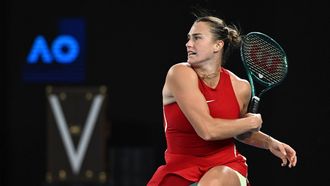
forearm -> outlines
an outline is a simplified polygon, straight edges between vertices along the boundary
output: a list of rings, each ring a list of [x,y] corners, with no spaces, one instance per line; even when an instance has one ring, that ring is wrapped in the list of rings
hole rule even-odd
[[[257,124],[255,123],[259,122],[254,119],[256,118],[249,118],[231,119],[227,119],[213,118],[212,122],[208,124],[208,128],[209,140],[220,140],[234,137],[242,133],[253,130]]]
[[[241,141],[243,143],[256,147],[264,149],[269,149],[269,146],[271,142],[273,139],[272,137],[260,131],[256,132],[252,132],[252,135],[244,140],[238,140]]]

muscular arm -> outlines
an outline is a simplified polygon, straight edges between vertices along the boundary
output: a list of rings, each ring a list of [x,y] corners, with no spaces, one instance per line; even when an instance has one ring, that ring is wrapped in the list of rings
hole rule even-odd
[[[260,131],[256,132],[252,132],[252,135],[249,137],[243,140],[238,140],[243,143],[256,147],[264,149],[269,149],[269,145],[272,140],[272,138],[268,135]]]
[[[271,153],[282,160],[281,166],[286,166],[287,164],[289,168],[295,167],[297,162],[297,159],[296,152],[291,146],[287,144],[277,140],[264,133],[260,131],[256,132],[253,132],[251,136],[242,141],[243,143],[257,147],[269,150]]]
[[[245,117],[247,115],[247,111],[251,96],[251,88],[249,82],[245,80],[241,79],[231,72],[231,79],[233,87],[241,109],[241,117]],[[248,131],[252,133],[250,137],[243,140],[244,139],[239,139],[235,137],[237,140],[243,143],[260,148],[267,149],[269,145],[271,138],[270,136],[260,131],[254,131]]]
[[[296,166],[297,160],[296,152],[291,146],[287,144],[277,140],[266,134],[260,131],[251,131],[251,136],[243,140],[238,140],[246,144],[263,149],[267,149],[273,154],[282,160],[282,166],[288,165],[290,168]],[[231,78],[233,86],[241,108],[241,116],[244,117],[247,115],[247,108],[250,100],[251,94],[251,89],[248,81],[239,78],[231,73]]]
[[[231,77],[233,86],[238,100],[241,106],[241,117],[244,117],[247,113],[248,106],[250,101],[251,94],[251,90],[249,82],[239,79],[238,77],[231,73]],[[260,131],[248,131],[251,132],[251,136],[245,139],[240,139],[235,137],[237,140],[243,143],[256,147],[266,149],[268,149],[269,143],[271,139],[270,136]]]
[[[176,102],[189,121],[192,125],[198,135],[205,140],[217,140],[224,139],[236,136],[244,132],[252,130],[256,128],[260,125],[260,120],[259,115],[251,115],[250,117],[246,117],[232,120],[217,118],[213,118],[210,114],[209,108],[203,95],[200,91],[198,87],[198,77],[192,68],[181,64],[175,65],[170,69],[166,78],[164,89],[163,96],[173,97]]]

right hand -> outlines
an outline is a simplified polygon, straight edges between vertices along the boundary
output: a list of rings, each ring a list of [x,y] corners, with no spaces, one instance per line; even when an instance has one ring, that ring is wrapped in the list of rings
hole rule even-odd
[[[262,126],[262,119],[260,114],[252,113],[248,113],[244,115],[244,118],[248,118],[248,123],[250,126],[250,130],[235,137],[239,140],[243,141],[251,136],[253,132],[259,132]]]
[[[262,121],[263,123],[262,119],[261,114],[253,113],[246,113],[244,117],[249,119],[249,123],[251,124],[251,130],[249,131],[256,132],[260,131],[260,130],[262,126]]]

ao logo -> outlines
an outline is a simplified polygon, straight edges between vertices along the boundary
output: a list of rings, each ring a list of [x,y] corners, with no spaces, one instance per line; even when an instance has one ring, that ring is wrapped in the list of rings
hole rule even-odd
[[[78,41],[72,36],[70,35],[60,35],[54,39],[55,40],[51,43],[51,47],[49,48],[46,40],[44,36],[40,35],[35,38],[35,39],[30,52],[28,56],[27,57],[27,63],[30,64],[36,64],[41,58],[41,62],[45,64],[51,64],[54,60],[56,63],[65,64],[70,64],[74,62],[79,55],[80,49]]]

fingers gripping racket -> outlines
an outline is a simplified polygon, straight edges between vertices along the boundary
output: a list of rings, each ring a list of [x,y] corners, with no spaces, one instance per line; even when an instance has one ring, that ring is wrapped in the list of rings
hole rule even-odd
[[[253,113],[257,113],[260,99],[261,96],[270,89],[277,85],[279,85],[287,75],[288,71],[287,57],[285,52],[281,46],[273,39],[269,36],[260,32],[250,32],[243,38],[243,42],[240,49],[241,57],[251,88],[251,94],[252,98],[249,104],[248,112]],[[242,134],[238,136],[238,139],[244,139],[250,136],[252,132],[248,132]],[[257,95],[254,82],[257,82],[262,88]]]

